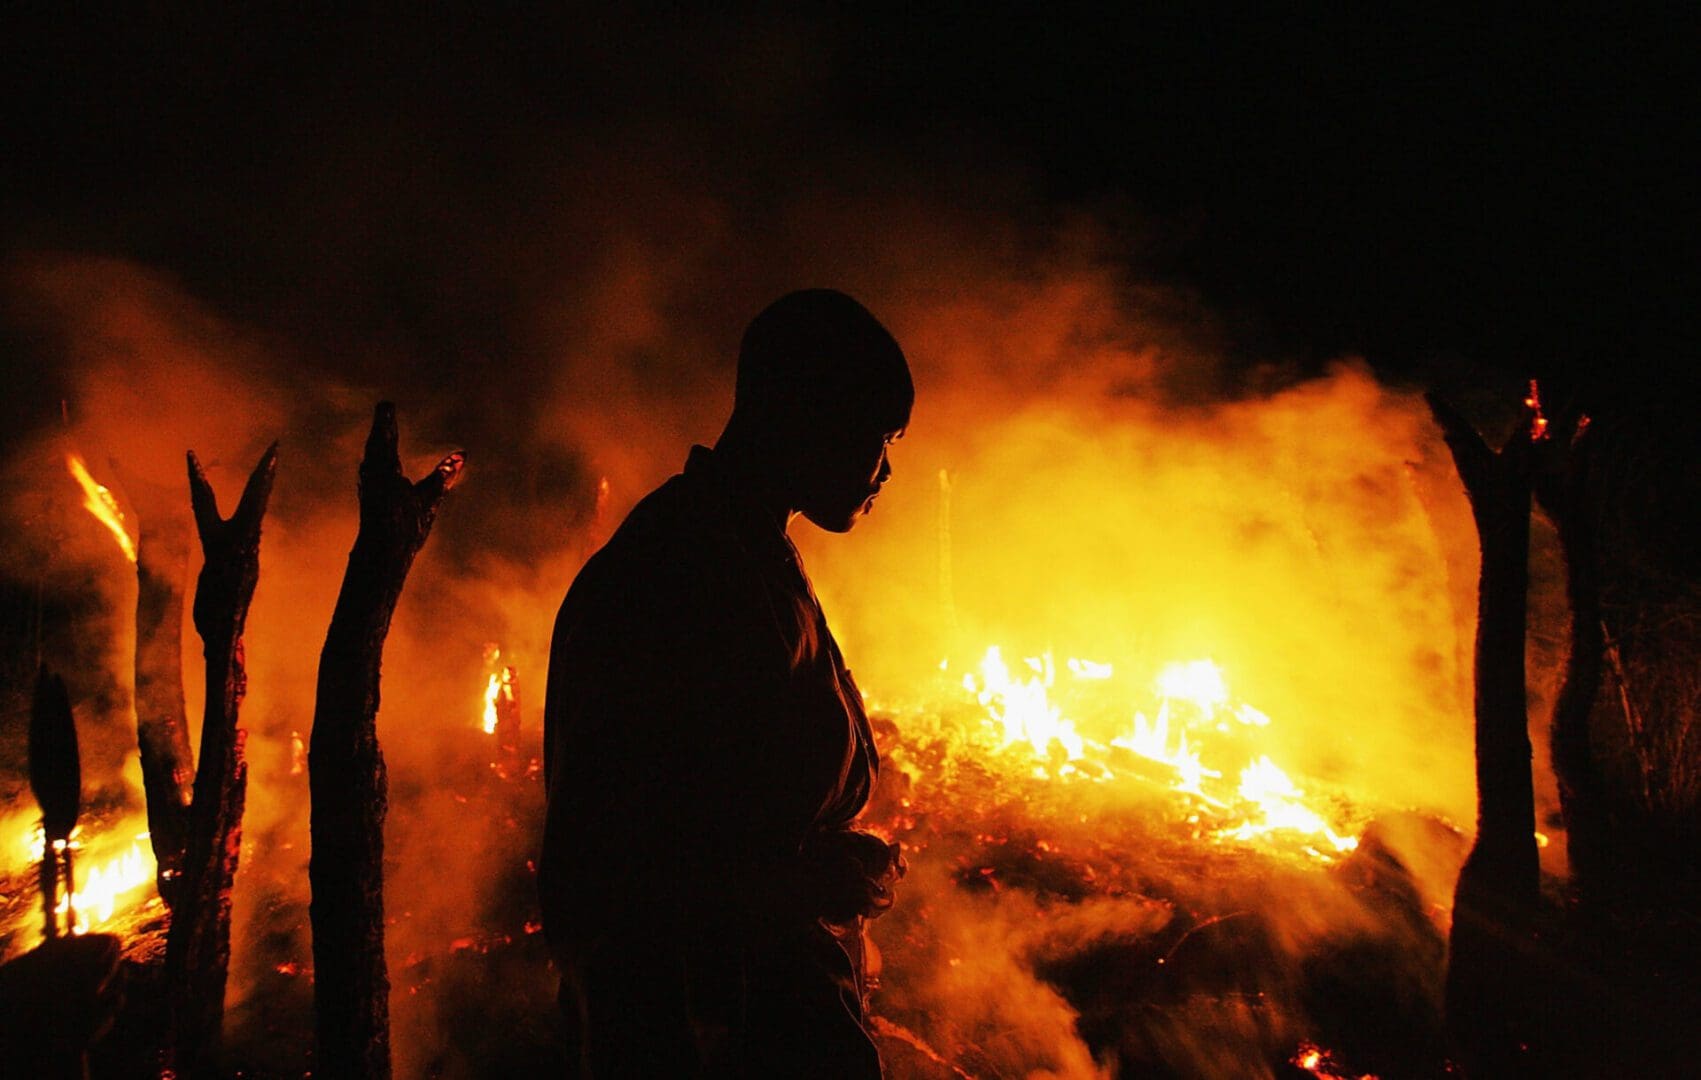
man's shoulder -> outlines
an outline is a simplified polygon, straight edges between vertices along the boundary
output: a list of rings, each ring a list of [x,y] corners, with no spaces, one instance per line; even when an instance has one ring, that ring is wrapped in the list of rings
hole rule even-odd
[[[729,535],[701,482],[683,474],[671,477],[636,504],[605,545],[590,558],[574,580],[568,598],[616,595],[635,601],[643,593],[693,575],[709,562],[724,557]]]

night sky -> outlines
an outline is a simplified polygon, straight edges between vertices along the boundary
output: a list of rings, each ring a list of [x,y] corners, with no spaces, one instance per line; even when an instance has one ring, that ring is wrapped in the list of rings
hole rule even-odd
[[[821,175],[864,171],[867,185],[933,186],[927,197],[970,205],[1016,186],[1018,213],[1040,218],[1086,213],[1104,225],[1138,276],[1193,291],[1232,326],[1233,347],[1306,364],[1356,352],[1392,374],[1483,368],[1615,388],[1661,387],[1693,366],[1696,233],[1683,223],[1694,186],[1695,112],[1679,73],[1695,39],[1695,22],[1581,13],[1516,23],[1425,8],[1418,16],[1158,10],[1109,18],[1101,11],[997,5],[958,15],[872,15],[852,6],[787,15],[611,14],[579,7],[500,15],[433,4],[429,14],[351,17],[286,5],[246,5],[242,14],[156,3],[119,12],[40,15],[8,27],[3,222],[7,250],[116,254],[168,271],[224,312],[286,335],[329,364],[378,343],[424,359],[502,356],[509,310],[528,303],[492,264],[537,257],[527,210],[540,204],[538,161],[594,160],[612,141],[646,137],[674,183],[735,192],[745,220]],[[15,327],[6,342],[28,414],[46,413],[61,388]]]

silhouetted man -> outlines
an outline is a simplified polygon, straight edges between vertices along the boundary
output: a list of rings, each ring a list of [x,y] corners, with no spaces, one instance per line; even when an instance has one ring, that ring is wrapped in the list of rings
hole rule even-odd
[[[893,847],[849,827],[870,796],[879,761],[862,703],[785,529],[798,512],[827,531],[845,532],[868,510],[891,472],[886,450],[908,424],[914,389],[902,350],[869,311],[841,292],[812,290],[788,294],[757,315],[741,343],[733,414],[713,450],[694,446],[682,472],[643,499],[574,581],[555,625],[546,707],[547,818],[540,875],[545,927],[563,977],[562,1002],[576,1067],[592,1076],[878,1077],[881,1064],[863,1023],[860,921],[885,909],[902,866]]]

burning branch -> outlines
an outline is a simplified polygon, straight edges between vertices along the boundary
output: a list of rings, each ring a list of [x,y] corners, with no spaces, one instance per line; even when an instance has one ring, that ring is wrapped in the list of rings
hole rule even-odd
[[[310,866],[318,1066],[325,1077],[389,1077],[388,980],[383,949],[382,855],[388,781],[376,731],[382,650],[396,604],[414,558],[427,539],[443,496],[461,476],[465,455],[453,452],[416,485],[401,470],[394,404],[378,404],[360,470],[358,531],[321,656],[309,759],[312,851]]]
[[[1527,727],[1525,665],[1532,447],[1548,433],[1533,391],[1524,403],[1522,421],[1502,449],[1496,453],[1455,409],[1432,394],[1427,400],[1454,458],[1477,524],[1481,549],[1477,637],[1475,647],[1475,728],[1478,817],[1477,837],[1457,882],[1446,993],[1448,1022],[1462,1046],[1492,1076],[1514,1071],[1517,1049],[1528,1040],[1511,1008],[1527,996],[1527,953],[1540,892],[1530,743]]]
[[[188,822],[184,860],[167,944],[167,975],[174,1011],[174,1053],[179,1072],[186,1076],[212,1075],[219,1046],[229,954],[231,892],[238,861],[246,788],[245,733],[237,727],[238,711],[247,687],[242,640],[246,616],[258,578],[258,554],[261,526],[275,475],[277,445],[271,445],[256,467],[230,520],[220,518],[215,495],[193,451],[188,456],[191,504],[205,559],[193,601],[193,617],[206,657],[206,699],[198,764]]]

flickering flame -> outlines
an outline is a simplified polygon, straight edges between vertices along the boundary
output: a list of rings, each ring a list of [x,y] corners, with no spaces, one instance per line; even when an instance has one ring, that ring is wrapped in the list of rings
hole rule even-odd
[[[499,723],[499,703],[508,703],[514,700],[515,692],[513,683],[516,675],[515,669],[511,666],[500,665],[501,653],[499,646],[493,644],[485,646],[485,665],[496,667],[488,675],[483,697],[483,707],[481,717],[482,730],[487,734],[495,734]]]
[[[1359,840],[1332,815],[1334,809],[1312,798],[1255,743],[1272,719],[1256,707],[1233,699],[1222,667],[1208,659],[1172,663],[1162,668],[1153,684],[1160,698],[1152,715],[1137,707],[1128,725],[1103,743],[1085,736],[1052,697],[1058,673],[1050,653],[1025,659],[1026,673],[1012,672],[999,646],[991,646],[979,664],[979,674],[965,674],[961,684],[985,710],[1003,749],[1025,746],[1032,751],[1034,775],[1061,777],[1081,776],[1112,783],[1130,774],[1116,762],[1115,751],[1123,751],[1169,769],[1169,788],[1198,802],[1211,836],[1222,842],[1257,844],[1281,835],[1300,839],[1306,854],[1325,861],[1356,848]],[[1071,659],[1064,667],[1075,679],[1109,682],[1115,672],[1111,664]],[[1233,753],[1247,754],[1244,765],[1231,773],[1206,758],[1208,744],[1225,744],[1229,747],[1212,746],[1214,758]]]
[[[1228,702],[1228,691],[1221,669],[1210,659],[1194,661],[1168,664],[1159,674],[1156,680],[1157,689],[1166,698],[1191,702],[1209,716],[1213,714],[1215,707]]]
[[[96,481],[89,472],[80,455],[72,453],[67,456],[67,466],[84,493],[84,507],[113,534],[126,558],[133,563],[138,559],[135,545],[129,534],[123,514],[110,490]]]
[[[1080,759],[1084,753],[1084,740],[1074,727],[1048,699],[1048,688],[1054,684],[1055,673],[1050,654],[1025,661],[1032,674],[1020,679],[1012,675],[999,647],[990,646],[980,664],[981,679],[977,681],[972,673],[964,675],[964,685],[1002,726],[1004,746],[1026,741],[1038,758],[1048,758],[1055,743],[1070,761]]]
[[[87,861],[74,855],[84,849],[80,827],[72,832],[69,846],[74,854],[73,871],[82,883],[60,881],[62,891],[54,908],[61,919],[72,916],[70,932],[77,936],[101,928],[117,915],[134,907],[146,898],[140,892],[155,881],[156,866],[147,832],[137,833],[129,845],[117,853],[88,866]],[[41,859],[44,840],[43,832],[39,824],[24,834],[21,845],[28,861]],[[54,841],[55,854],[65,850],[66,841]]]

